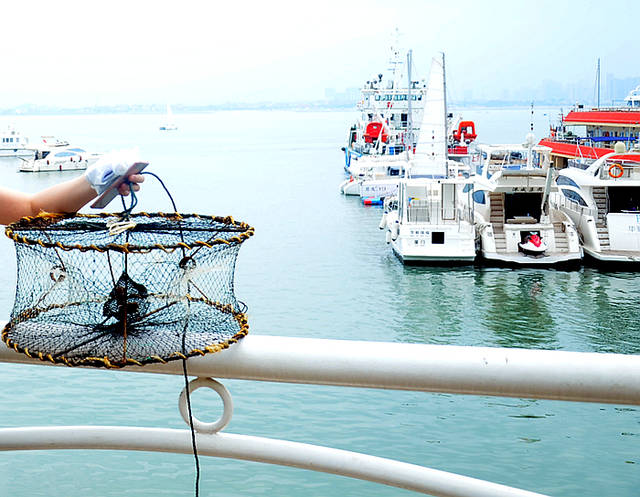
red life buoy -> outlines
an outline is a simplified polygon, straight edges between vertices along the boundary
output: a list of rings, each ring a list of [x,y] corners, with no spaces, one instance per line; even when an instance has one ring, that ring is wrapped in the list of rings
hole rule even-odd
[[[622,177],[624,173],[624,168],[619,164],[613,164],[609,167],[608,172],[609,176],[615,179]],[[614,169],[619,171],[619,173],[614,173]]]

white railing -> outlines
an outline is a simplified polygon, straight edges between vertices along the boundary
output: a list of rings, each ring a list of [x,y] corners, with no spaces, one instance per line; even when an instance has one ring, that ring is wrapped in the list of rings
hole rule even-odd
[[[597,215],[597,209],[584,206],[580,205],[578,202],[568,198],[559,191],[555,197],[553,202],[556,208],[562,208],[570,210],[574,212],[583,216],[590,216],[595,218]]]
[[[214,388],[223,399],[224,413],[216,423],[203,423],[195,418],[198,452],[203,455],[248,460],[295,467],[358,478],[437,496],[532,497],[540,494],[402,462],[346,451],[280,440],[221,433],[232,414],[232,399],[223,386],[208,377],[262,381],[405,390],[621,404],[640,405],[640,357],[627,355],[534,350],[312,339],[251,335],[229,349],[216,354],[188,359],[189,374],[200,378],[191,382],[191,390],[204,386]],[[192,449],[189,430],[131,427],[70,426],[64,427],[0,428],[0,450],[82,449],[134,450],[190,453]],[[126,371],[182,375],[182,363],[172,363],[125,368]],[[3,347],[0,351],[0,362],[46,364]],[[184,418],[185,402],[184,391],[179,404]]]

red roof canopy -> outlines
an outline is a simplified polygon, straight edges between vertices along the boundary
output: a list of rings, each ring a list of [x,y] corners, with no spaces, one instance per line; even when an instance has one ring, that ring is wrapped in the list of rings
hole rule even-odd
[[[628,125],[635,126],[640,126],[640,111],[625,110],[613,111],[595,110],[593,111],[570,111],[563,119],[564,123],[569,124],[617,125],[622,126]]]
[[[548,139],[542,139],[538,144],[552,148],[552,154],[570,158],[581,158],[596,159],[613,152],[613,149],[590,147],[592,146],[579,145],[575,143],[558,142]]]

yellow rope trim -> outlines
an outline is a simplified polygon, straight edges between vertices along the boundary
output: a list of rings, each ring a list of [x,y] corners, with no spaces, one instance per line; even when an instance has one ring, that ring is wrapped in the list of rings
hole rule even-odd
[[[29,229],[44,229],[61,220],[75,217],[78,218],[95,219],[119,216],[111,213],[87,214],[57,214],[44,212],[36,216],[28,216],[7,226],[4,233],[15,242],[27,245],[38,245],[44,248],[58,248],[65,251],[78,250],[82,252],[91,251],[105,252],[111,250],[127,253],[148,253],[154,248],[170,253],[179,248],[190,250],[196,247],[203,246],[210,248],[218,244],[230,245],[232,243],[240,244],[255,234],[256,229],[243,222],[237,222],[230,216],[223,217],[215,216],[205,216],[197,214],[184,214],[173,213],[169,214],[160,212],[151,214],[144,212],[133,214],[130,218],[141,217],[160,217],[171,220],[182,221],[188,218],[205,219],[243,229],[242,233],[234,235],[228,239],[217,238],[210,242],[196,241],[191,245],[181,242],[168,246],[158,244],[148,247],[134,246],[130,244],[117,244],[113,243],[102,246],[91,245],[85,246],[79,244],[65,245],[60,242],[51,243],[40,239],[30,239],[16,232],[16,230]]]

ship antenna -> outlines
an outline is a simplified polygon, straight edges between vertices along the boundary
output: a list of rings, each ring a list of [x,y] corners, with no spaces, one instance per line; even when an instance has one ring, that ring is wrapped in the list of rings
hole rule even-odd
[[[407,74],[408,78],[407,95],[408,102],[407,115],[407,126],[406,141],[407,161],[411,160],[410,159],[410,152],[413,147],[413,131],[412,108],[412,101],[411,88],[412,84],[411,79],[412,51],[413,50],[409,50],[407,54]],[[405,177],[406,175],[406,168],[405,170]]]

